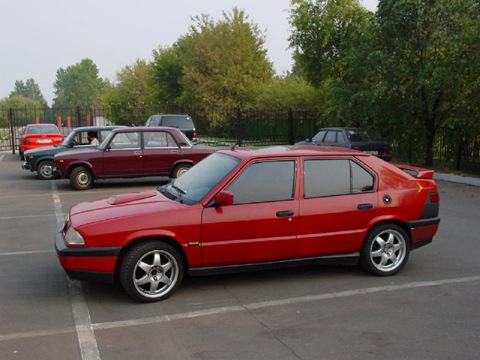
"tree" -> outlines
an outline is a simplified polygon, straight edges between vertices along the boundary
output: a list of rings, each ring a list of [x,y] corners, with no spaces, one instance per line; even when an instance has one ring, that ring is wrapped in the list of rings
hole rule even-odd
[[[45,107],[47,103],[38,85],[31,77],[24,82],[20,80],[15,81],[14,90],[10,93],[9,97],[11,98],[17,96],[23,96],[23,97],[38,101]]]
[[[479,119],[479,113],[472,111],[480,93],[480,46],[478,40],[478,30],[480,26],[480,2],[476,0],[451,1],[447,0],[400,0],[394,1],[380,0],[377,15],[379,30],[379,40],[383,59],[379,65],[379,80],[384,86],[381,95],[389,104],[397,104],[392,115],[405,114],[409,117],[409,126],[414,129],[422,129],[416,138],[425,139],[425,165],[433,165],[433,148],[435,135],[440,126],[447,124],[457,125],[459,129],[466,126],[469,118]]]
[[[184,68],[183,84],[184,88],[182,99],[196,102],[207,109],[219,111],[226,110],[231,110],[237,107],[246,106],[253,103],[256,95],[253,90],[260,83],[269,81],[273,75],[272,65],[268,60],[263,46],[265,41],[264,36],[255,24],[248,22],[248,18],[243,11],[234,8],[231,14],[223,13],[223,19],[216,23],[205,15],[194,18],[196,22],[191,28],[191,35],[193,39],[193,55]],[[213,123],[222,122],[222,118],[213,119]]]
[[[188,91],[184,86],[184,80],[185,68],[191,61],[193,57],[194,39],[192,35],[186,35],[181,37],[170,47],[159,48],[153,51],[152,71],[154,83],[152,89],[156,100],[160,108],[167,112],[175,112],[182,101],[182,97],[187,98]]]
[[[344,60],[347,54],[358,40],[358,36],[372,15],[360,5],[358,0],[292,0],[290,23],[292,27],[292,33],[289,39],[290,45],[294,50],[295,65],[301,67],[301,72],[309,82],[316,86],[320,86],[322,82],[341,75],[346,64]]]
[[[83,59],[77,64],[70,66],[65,69],[61,68],[57,70],[56,76],[56,80],[54,84],[54,92],[56,96],[53,101],[55,107],[94,107],[99,105],[100,101],[100,96],[104,91],[106,85],[105,81],[98,77],[98,68],[91,59]]]
[[[153,81],[152,70],[151,65],[144,60],[137,60],[133,65],[125,67],[116,74],[116,83],[111,85],[102,98],[104,104],[108,106],[111,110],[106,116],[115,119],[117,124],[126,125],[143,125],[148,117],[155,112],[156,107],[153,100],[153,93],[151,89]]]

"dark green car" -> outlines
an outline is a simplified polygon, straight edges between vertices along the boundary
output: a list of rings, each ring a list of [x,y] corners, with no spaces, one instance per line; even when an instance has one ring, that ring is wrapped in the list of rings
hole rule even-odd
[[[62,143],[58,145],[29,150],[24,153],[25,162],[23,163],[22,168],[34,172],[36,171],[39,179],[48,180],[55,178],[52,172],[54,165],[54,155],[60,152],[71,150],[86,149],[92,148],[94,145],[90,143],[92,136],[97,138],[100,143],[110,132],[112,130],[122,126],[89,126],[87,127],[82,127],[74,128],[70,134],[64,139]]]

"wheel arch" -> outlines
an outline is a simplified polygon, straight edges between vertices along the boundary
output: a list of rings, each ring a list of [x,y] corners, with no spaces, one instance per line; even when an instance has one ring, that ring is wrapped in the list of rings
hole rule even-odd
[[[364,243],[369,234],[374,228],[387,224],[394,224],[399,226],[404,230],[408,237],[408,244],[411,249],[412,243],[412,235],[411,231],[406,222],[398,219],[389,218],[387,219],[382,219],[376,222],[372,223],[369,227],[367,232],[366,233],[362,242],[362,247]]]
[[[86,162],[76,162],[71,164],[70,164],[67,169],[65,177],[68,178],[70,178],[72,172],[75,168],[82,167],[86,167],[91,173],[94,179],[96,178],[96,175],[94,170],[90,163]]]
[[[188,266],[188,260],[185,252],[181,245],[173,238],[166,236],[157,236],[145,236],[131,241],[124,247],[122,249],[119,255],[118,255],[115,267],[115,275],[114,273],[115,282],[119,282],[119,271],[122,260],[127,252],[132,248],[142,243],[152,241],[163,242],[175,248],[181,256],[184,268],[184,274],[187,274]]]

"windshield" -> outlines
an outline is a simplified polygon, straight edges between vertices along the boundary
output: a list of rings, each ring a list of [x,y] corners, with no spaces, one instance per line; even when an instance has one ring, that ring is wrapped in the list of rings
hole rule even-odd
[[[162,194],[171,199],[188,205],[192,205],[197,203],[211,190],[228,174],[235,168],[240,161],[238,158],[221,153],[214,153],[194,166],[181,176],[170,183],[160,187],[158,189]]]
[[[363,142],[380,141],[384,141],[382,137],[373,131],[365,129],[350,129],[352,130],[347,130],[347,135],[350,141],[355,142]]]

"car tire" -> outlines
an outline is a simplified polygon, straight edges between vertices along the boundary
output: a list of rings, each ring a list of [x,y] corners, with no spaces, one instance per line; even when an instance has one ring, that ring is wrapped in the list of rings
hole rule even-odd
[[[398,225],[391,223],[385,223],[377,226],[371,229],[365,240],[361,250],[360,264],[365,269],[376,275],[383,276],[388,276],[396,274],[401,270],[408,260],[410,248],[410,240],[408,235],[404,229]]]
[[[50,180],[55,178],[53,174],[53,171],[54,165],[53,161],[47,160],[43,160],[45,161],[40,162],[37,168],[37,175],[39,179],[44,180]]]
[[[94,178],[92,173],[87,167],[83,166],[79,166],[74,169],[73,170],[70,175],[70,182],[73,188],[77,190],[86,190],[90,189],[93,185]]]
[[[177,178],[179,177],[189,170],[192,166],[191,164],[185,163],[184,164],[180,164],[175,167],[172,174],[172,178]]]
[[[148,241],[135,246],[124,255],[120,264],[119,277],[120,282],[123,288],[128,295],[135,300],[142,302],[154,302],[166,299],[179,287],[183,278],[183,261],[178,251],[173,247],[166,243],[159,241]]]

